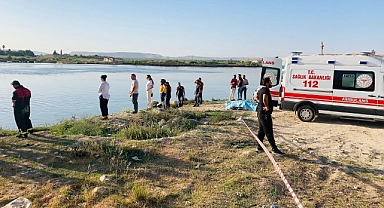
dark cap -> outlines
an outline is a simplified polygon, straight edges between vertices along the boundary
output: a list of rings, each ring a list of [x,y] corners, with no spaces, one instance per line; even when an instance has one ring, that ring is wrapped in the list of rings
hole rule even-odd
[[[11,82],[11,85],[20,85],[19,81],[15,80]]]

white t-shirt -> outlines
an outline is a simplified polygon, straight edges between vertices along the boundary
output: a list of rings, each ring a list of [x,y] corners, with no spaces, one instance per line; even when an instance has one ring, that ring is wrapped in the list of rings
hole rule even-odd
[[[139,84],[137,80],[133,80],[131,86],[131,92],[134,94],[138,94],[139,92]]]
[[[243,79],[243,87],[245,87],[249,84],[247,79]]]
[[[109,92],[110,86],[108,82],[105,81],[101,83],[99,87],[99,88],[98,92],[100,96],[101,94],[103,98],[106,99],[110,99],[110,95]]]
[[[148,90],[153,88],[153,80],[149,80],[146,85],[146,89],[148,92]]]

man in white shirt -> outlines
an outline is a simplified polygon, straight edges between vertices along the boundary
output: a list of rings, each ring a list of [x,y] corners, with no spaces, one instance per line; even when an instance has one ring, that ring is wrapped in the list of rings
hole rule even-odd
[[[244,96],[244,100],[246,100],[247,85],[249,85],[248,79],[247,81],[245,74],[244,76],[243,74],[243,89],[242,89]]]
[[[153,95],[152,90],[154,86],[154,83],[152,77],[151,79],[151,75],[147,75],[146,79],[147,79],[146,89],[147,99],[148,105],[148,109],[152,108],[152,97]]]
[[[99,92],[100,107],[102,115],[102,120],[104,120],[108,119],[108,102],[110,98],[109,92],[110,86],[108,82],[106,81],[107,75],[101,75],[101,83],[99,87],[98,94]]]
[[[132,114],[136,114],[138,111],[138,100],[139,88],[139,84],[136,78],[136,76],[135,74],[131,74],[132,83],[131,85],[131,89],[129,93],[130,93],[130,97],[132,97],[132,102],[134,106],[134,112],[133,110]]]

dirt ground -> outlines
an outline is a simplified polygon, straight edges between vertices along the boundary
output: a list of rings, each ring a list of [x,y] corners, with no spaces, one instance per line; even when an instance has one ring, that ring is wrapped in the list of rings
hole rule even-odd
[[[326,115],[321,115],[313,122],[302,122],[296,118],[293,112],[289,111],[280,111],[278,110],[273,113],[275,135],[278,143],[283,147],[286,145],[302,149],[310,154],[313,153],[329,158],[331,160],[339,162],[347,160],[352,160],[367,164],[375,169],[384,170],[384,122],[367,122],[347,120],[341,120],[340,118]]]
[[[343,120],[336,116],[320,115],[312,122],[301,122],[296,116],[293,111],[283,111],[275,108],[272,116],[274,125],[274,130],[276,142],[282,149],[291,148],[297,148],[307,153],[304,157],[315,155],[322,156],[334,161],[341,162],[347,160],[354,160],[368,165],[375,169],[384,170],[384,122],[374,122],[347,120]],[[223,110],[223,105],[204,105],[198,110]],[[250,113],[247,119],[257,120],[256,113]]]

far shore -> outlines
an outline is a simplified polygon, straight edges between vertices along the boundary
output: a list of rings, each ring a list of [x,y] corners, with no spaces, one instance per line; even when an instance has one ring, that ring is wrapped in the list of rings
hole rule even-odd
[[[175,67],[260,67],[261,65],[258,61],[244,60],[231,60],[233,59],[225,60],[188,60],[154,59],[128,59],[108,57],[96,56],[85,56],[53,55],[46,55],[44,56],[0,56],[0,62],[11,63],[42,63],[65,64],[93,64],[116,65],[131,65],[152,66]]]

